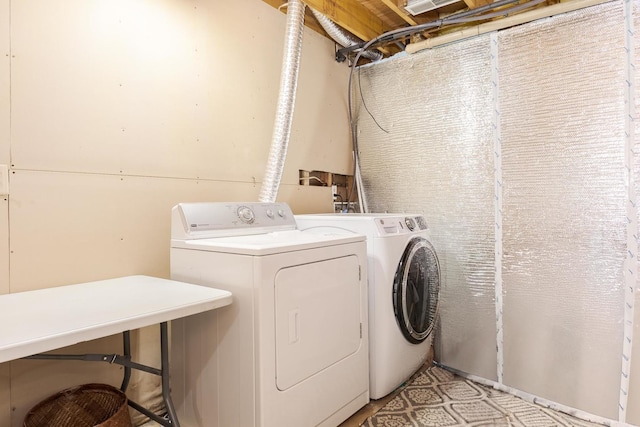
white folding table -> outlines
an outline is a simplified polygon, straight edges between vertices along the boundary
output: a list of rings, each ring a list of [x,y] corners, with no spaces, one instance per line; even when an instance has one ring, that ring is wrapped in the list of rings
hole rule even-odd
[[[0,295],[0,363],[21,358],[98,361],[123,365],[125,372],[121,390],[126,392],[132,368],[162,376],[162,392],[168,419],[161,418],[135,402],[129,401],[129,405],[166,427],[180,427],[171,398],[169,384],[168,321],[229,305],[233,299],[231,293],[223,290],[146,276],[130,276],[119,278],[10,294]],[[135,363],[131,360],[129,331],[160,323],[161,369]],[[74,344],[119,333],[123,333],[123,354],[87,354],[83,355],[39,354]]]

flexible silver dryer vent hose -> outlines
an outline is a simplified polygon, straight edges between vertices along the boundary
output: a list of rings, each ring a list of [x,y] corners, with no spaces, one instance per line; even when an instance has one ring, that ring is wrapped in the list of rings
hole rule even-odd
[[[310,8],[311,11],[320,24],[330,37],[337,43],[343,47],[348,47],[362,42],[344,31],[344,30],[327,17],[314,9]],[[361,56],[376,62],[384,57],[380,52],[374,51],[364,51]]]
[[[289,0],[287,10],[287,19],[283,59],[280,83],[280,89],[270,151],[259,197],[259,201],[272,203],[276,201],[285,162],[293,116],[303,37],[305,5],[299,0]]]

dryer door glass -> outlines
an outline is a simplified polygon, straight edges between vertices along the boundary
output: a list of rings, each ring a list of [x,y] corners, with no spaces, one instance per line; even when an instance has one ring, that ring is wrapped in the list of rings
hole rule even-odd
[[[436,318],[439,299],[440,279],[440,271],[437,257],[434,249],[428,240],[421,238],[414,238],[408,244],[404,252],[394,278],[393,295],[393,300],[395,316],[399,326],[405,338],[410,342],[416,344],[420,343],[426,339],[433,329]]]

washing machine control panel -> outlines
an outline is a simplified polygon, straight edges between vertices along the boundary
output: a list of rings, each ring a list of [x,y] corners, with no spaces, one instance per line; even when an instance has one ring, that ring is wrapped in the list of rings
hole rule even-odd
[[[405,216],[397,216],[381,217],[376,219],[376,224],[381,234],[403,234],[420,232],[428,229],[426,221],[424,217],[420,215],[409,215]]]
[[[264,233],[282,230],[296,229],[296,223],[291,210],[286,203],[232,202],[221,202],[219,203],[182,203],[174,207],[172,213],[172,239],[206,238]]]

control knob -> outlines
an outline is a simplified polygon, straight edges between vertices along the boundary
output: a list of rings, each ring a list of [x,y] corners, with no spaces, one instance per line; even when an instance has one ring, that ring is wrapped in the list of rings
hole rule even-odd
[[[414,231],[416,225],[413,219],[409,217],[406,217],[405,219],[405,223],[407,227],[410,231]]]
[[[248,224],[252,224],[255,220],[255,215],[251,208],[250,208],[246,206],[240,206],[237,210],[237,214],[240,220],[245,223]]]

